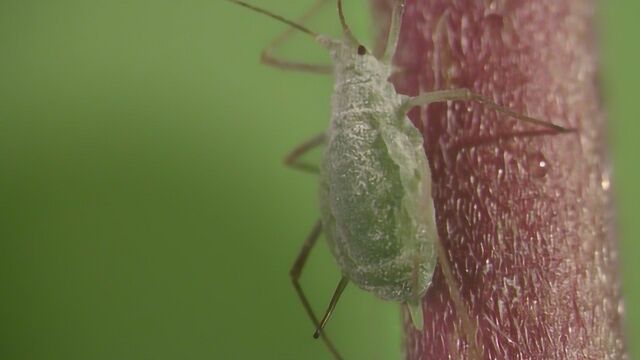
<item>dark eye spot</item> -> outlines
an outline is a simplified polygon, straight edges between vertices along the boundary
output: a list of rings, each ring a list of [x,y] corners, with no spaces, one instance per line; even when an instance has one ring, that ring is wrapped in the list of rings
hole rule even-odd
[[[365,46],[359,45],[357,49],[357,54],[360,55],[365,55],[367,52],[366,48],[364,47]]]

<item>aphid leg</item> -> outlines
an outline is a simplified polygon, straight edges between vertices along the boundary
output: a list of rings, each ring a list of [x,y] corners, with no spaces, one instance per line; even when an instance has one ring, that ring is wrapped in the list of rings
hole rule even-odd
[[[390,64],[395,53],[399,39],[399,36],[402,23],[402,17],[404,12],[405,0],[396,0],[392,13],[391,18],[391,24],[389,30],[388,38],[384,54],[382,60],[385,64]]]
[[[460,322],[469,347],[469,358],[476,360],[483,359],[480,355],[482,351],[478,346],[476,339],[477,331],[478,333],[477,324],[471,318],[469,310],[462,297],[458,283],[453,274],[449,260],[447,256],[447,252],[439,237],[435,244],[438,255],[438,260],[448,288],[449,293],[453,302],[454,308],[459,317]]]
[[[312,309],[310,304],[301,286],[299,281],[302,271],[310,252],[322,231],[322,224],[319,219],[305,241],[302,248],[293,265],[290,271],[290,274],[293,285],[308,315],[316,328],[320,328],[320,323]],[[320,334],[325,344],[336,360],[340,360],[342,358],[326,334],[322,331]]]
[[[521,114],[501,105],[497,104],[489,99],[464,88],[450,90],[442,90],[424,93],[415,97],[410,98],[403,103],[400,108],[400,111],[403,115],[415,106],[421,106],[439,102],[454,101],[475,101],[501,113],[511,116],[517,120],[545,127],[552,129],[558,132],[569,132],[574,130],[557,125],[550,122],[534,118]]]
[[[349,280],[346,276],[342,276],[342,277],[334,292],[329,305],[322,319],[313,336],[314,338],[318,338],[323,331],[324,327],[334,311],[338,301],[342,293],[348,284]]]
[[[287,40],[288,40],[296,29],[292,27],[290,27],[274,39],[261,53],[261,62],[264,64],[285,70],[289,70],[307,72],[321,74],[331,74],[333,70],[332,65],[309,64],[282,59],[273,55],[273,51],[283,44]],[[295,22],[302,24],[315,15],[328,0],[317,0],[310,10],[309,10]]]
[[[325,133],[321,133],[309,139],[303,143],[294,148],[285,158],[285,164],[295,169],[307,172],[314,173],[319,173],[319,169],[317,165],[308,164],[303,162],[300,162],[299,159],[301,156],[312,149],[325,143],[326,139]]]

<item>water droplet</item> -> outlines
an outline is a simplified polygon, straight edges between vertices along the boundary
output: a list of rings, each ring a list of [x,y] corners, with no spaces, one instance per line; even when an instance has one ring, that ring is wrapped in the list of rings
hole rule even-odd
[[[448,68],[447,71],[447,76],[449,79],[453,79],[457,78],[461,76],[462,71],[459,65],[454,63],[451,63]]]
[[[610,189],[611,185],[611,174],[610,169],[608,169],[604,171],[601,176],[601,186],[604,191],[608,191]]]
[[[535,153],[537,154],[530,155],[528,159],[528,163],[529,173],[535,177],[540,178],[544,177],[548,173],[550,165],[546,158],[540,153]]]

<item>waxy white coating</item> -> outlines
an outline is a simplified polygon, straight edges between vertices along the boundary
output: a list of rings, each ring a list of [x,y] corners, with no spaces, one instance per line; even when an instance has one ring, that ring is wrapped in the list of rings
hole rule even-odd
[[[317,40],[329,50],[334,63],[335,85],[332,100],[332,118],[327,134],[327,143],[320,170],[320,199],[322,223],[329,246],[343,274],[359,287],[372,292],[382,299],[418,303],[430,282],[436,262],[434,243],[437,239],[429,167],[423,146],[423,137],[406,116],[401,106],[408,98],[397,93],[388,79],[392,67],[368,53],[358,54],[359,44],[351,43],[348,38],[341,41],[333,40],[320,36]]]

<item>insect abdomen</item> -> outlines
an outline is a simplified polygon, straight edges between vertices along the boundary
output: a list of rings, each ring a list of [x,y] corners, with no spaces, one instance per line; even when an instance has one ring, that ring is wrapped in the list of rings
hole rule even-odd
[[[380,120],[380,114],[353,114],[351,118],[335,122],[329,133],[329,141],[322,164],[320,194],[323,222],[329,245],[343,273],[356,284],[384,299],[403,301],[423,291],[429,283],[434,263],[432,245],[434,240],[430,234],[435,233],[433,222],[433,211],[429,192],[430,181],[426,158],[422,149],[422,136],[405,118],[406,126]]]

